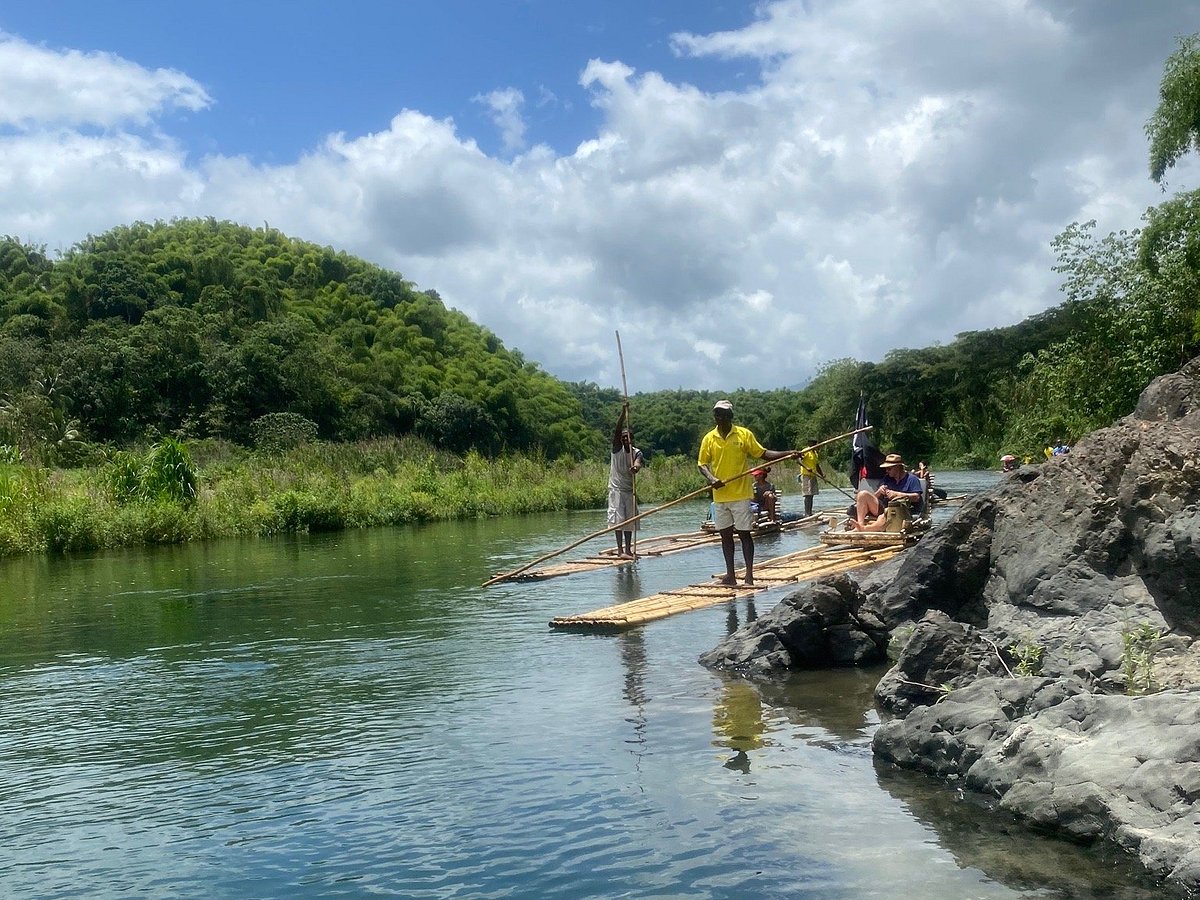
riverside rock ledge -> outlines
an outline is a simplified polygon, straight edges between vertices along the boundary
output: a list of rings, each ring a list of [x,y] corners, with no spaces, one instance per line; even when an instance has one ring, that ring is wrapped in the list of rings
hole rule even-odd
[[[993,490],[970,499],[954,517],[901,557],[856,580],[840,575],[806,585],[700,658],[703,665],[762,676],[791,669],[870,664],[882,661],[890,641],[897,659],[874,691],[886,720],[872,738],[876,759],[927,772],[989,795],[1027,824],[1086,842],[1109,841],[1137,855],[1150,874],[1191,891],[1200,890],[1200,474],[1200,358],[1174,374],[1156,379],[1143,393],[1133,414],[1079,442],[1071,454],[1018,470]]]

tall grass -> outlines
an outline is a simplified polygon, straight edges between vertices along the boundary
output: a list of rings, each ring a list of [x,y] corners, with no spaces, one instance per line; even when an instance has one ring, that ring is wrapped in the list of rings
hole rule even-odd
[[[342,444],[308,443],[280,452],[256,453],[216,441],[200,441],[190,448],[166,439],[143,453],[114,453],[103,466],[58,471],[24,464],[0,464],[0,556],[31,552],[69,552],[139,544],[172,543],[226,537],[309,532],[605,507],[607,499],[608,460],[551,460],[520,454],[487,459],[473,452],[463,457],[443,452],[413,437]],[[659,458],[638,476],[638,494],[644,508],[678,498],[704,485],[691,458]]]

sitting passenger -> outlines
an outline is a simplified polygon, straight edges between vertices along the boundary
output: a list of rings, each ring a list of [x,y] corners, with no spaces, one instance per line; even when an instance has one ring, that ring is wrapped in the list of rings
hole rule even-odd
[[[753,482],[753,502],[759,511],[765,513],[768,521],[773,522],[777,521],[777,506],[778,492],[776,488],[766,477],[770,473],[770,468],[760,468],[752,470]]]
[[[948,497],[947,491],[934,486],[934,475],[925,460],[921,460],[912,473],[924,484],[923,497],[930,505],[936,500],[945,501]]]
[[[856,498],[856,516],[848,522],[851,530],[866,531],[884,531],[886,524],[884,511],[891,501],[908,500],[914,513],[920,515],[924,508],[923,483],[914,475],[907,472],[901,454],[888,454],[881,467],[886,474],[876,492],[865,490],[859,491]]]

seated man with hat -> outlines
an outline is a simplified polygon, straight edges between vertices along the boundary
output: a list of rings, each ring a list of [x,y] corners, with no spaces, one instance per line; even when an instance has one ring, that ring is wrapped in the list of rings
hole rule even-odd
[[[870,531],[884,531],[886,521],[883,513],[892,500],[905,500],[910,503],[914,514],[922,513],[924,496],[920,480],[906,469],[901,454],[893,453],[887,455],[880,467],[886,472],[879,488],[874,492],[866,490],[859,491],[856,498],[856,517],[848,522],[851,530]]]

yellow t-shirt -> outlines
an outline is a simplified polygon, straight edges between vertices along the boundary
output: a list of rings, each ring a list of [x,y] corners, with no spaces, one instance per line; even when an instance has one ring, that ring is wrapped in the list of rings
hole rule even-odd
[[[750,430],[741,426],[734,425],[727,436],[723,439],[716,428],[707,433],[702,440],[698,457],[698,465],[706,465],[715,477],[725,482],[746,471],[750,460],[761,458],[765,450]],[[747,475],[715,490],[713,496],[714,502],[727,502],[752,499],[753,493],[753,479]]]
[[[817,477],[818,456],[815,450],[809,450],[801,455],[800,460],[801,469],[804,476],[811,478]]]

